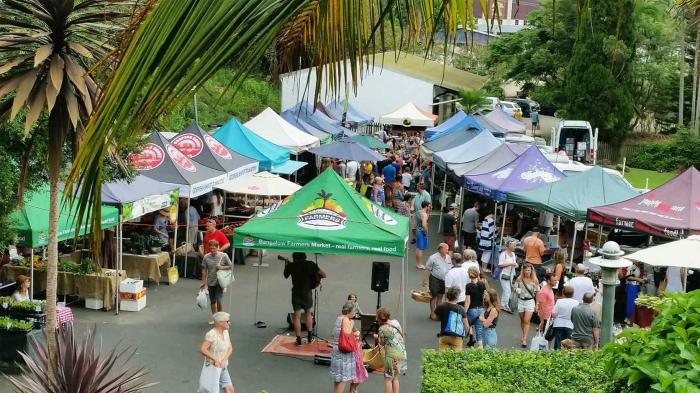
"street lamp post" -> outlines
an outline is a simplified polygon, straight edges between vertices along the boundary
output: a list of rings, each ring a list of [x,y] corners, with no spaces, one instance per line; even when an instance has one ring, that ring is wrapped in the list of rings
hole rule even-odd
[[[620,257],[625,254],[616,242],[608,240],[598,252],[601,256],[589,259],[589,263],[602,267],[602,281],[604,286],[603,293],[602,326],[601,324],[601,346],[611,341],[613,337],[612,336],[615,294],[615,287],[620,284],[617,273],[618,269],[628,267],[632,265],[631,261]]]

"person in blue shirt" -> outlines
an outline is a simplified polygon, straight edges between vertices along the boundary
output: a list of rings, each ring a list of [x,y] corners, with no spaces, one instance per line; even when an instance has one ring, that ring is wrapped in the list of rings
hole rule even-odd
[[[384,189],[387,207],[393,207],[393,192],[392,185],[395,179],[397,174],[397,170],[393,163],[394,159],[393,155],[389,157],[392,162],[384,167],[382,171],[385,183],[384,185]]]
[[[395,166],[391,164],[389,164],[384,167],[382,171],[383,176],[386,183],[387,184],[389,184],[393,183],[394,179],[396,176],[397,171]]]
[[[539,130],[539,113],[534,111],[530,113],[531,122],[532,126],[532,131],[534,137],[536,131]]]

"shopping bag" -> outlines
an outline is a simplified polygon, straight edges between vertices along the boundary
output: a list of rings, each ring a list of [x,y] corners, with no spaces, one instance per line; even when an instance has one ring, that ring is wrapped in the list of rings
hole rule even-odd
[[[369,349],[363,350],[363,360],[366,365],[373,370],[382,369],[384,366],[384,348],[377,346]]]
[[[220,287],[222,288],[226,288],[231,285],[231,284],[234,280],[233,270],[231,269],[227,269],[229,270],[218,270],[216,274],[217,274],[217,279]]]
[[[200,373],[199,386],[197,393],[219,393],[220,391],[219,381],[222,370],[221,368],[218,368],[211,364],[205,362]]]
[[[174,285],[178,282],[179,278],[179,275],[178,268],[175,266],[169,268],[167,272],[169,284]]]
[[[546,351],[548,346],[548,342],[547,341],[541,332],[538,332],[534,338],[532,339],[530,347],[530,351]]]
[[[209,308],[209,301],[207,292],[203,290],[200,290],[196,298],[196,302],[197,306],[201,309],[208,310]]]
[[[453,310],[449,310],[448,320],[445,327],[445,332],[457,336],[463,337],[465,333],[465,330],[462,318],[462,316]]]
[[[454,250],[458,251],[459,249],[459,241],[456,239],[454,242]]]
[[[508,305],[511,311],[516,312],[517,312],[518,308],[518,295],[514,288],[511,291],[510,297]]]

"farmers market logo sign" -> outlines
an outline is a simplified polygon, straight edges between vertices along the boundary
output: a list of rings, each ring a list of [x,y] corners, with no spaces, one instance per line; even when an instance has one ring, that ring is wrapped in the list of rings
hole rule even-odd
[[[179,150],[186,156],[189,158],[193,158],[197,156],[202,152],[203,148],[203,141],[197,135],[189,133],[179,135],[171,140],[171,144],[175,146]]]
[[[206,143],[214,154],[224,159],[229,160],[233,158],[228,149],[215,139],[210,136],[205,134],[203,137]]]
[[[153,143],[149,143],[142,149],[140,153],[134,153],[129,155],[129,159],[137,170],[150,170],[155,169],[163,163],[165,155],[164,150],[159,146]]]
[[[308,206],[304,209],[298,217],[298,225],[304,228],[310,229],[327,230],[340,230],[345,228],[347,223],[347,217],[343,211],[342,207],[337,204],[332,197],[333,193],[327,193],[322,189],[316,199]]]
[[[175,164],[186,170],[190,172],[196,172],[196,168],[192,161],[179,150],[174,146],[170,144],[167,144],[166,148],[169,155]]]

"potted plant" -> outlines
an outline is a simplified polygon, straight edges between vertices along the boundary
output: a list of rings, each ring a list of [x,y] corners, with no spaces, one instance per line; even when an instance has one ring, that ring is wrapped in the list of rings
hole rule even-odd
[[[0,340],[3,344],[0,347],[0,361],[10,362],[14,362],[21,359],[17,352],[25,350],[27,343],[27,334],[32,330],[34,323],[23,321],[5,316],[6,317],[0,317]]]
[[[160,237],[154,235],[150,235],[149,237],[148,235],[148,240],[149,250],[151,254],[157,254],[161,252],[162,248],[165,244]]]

